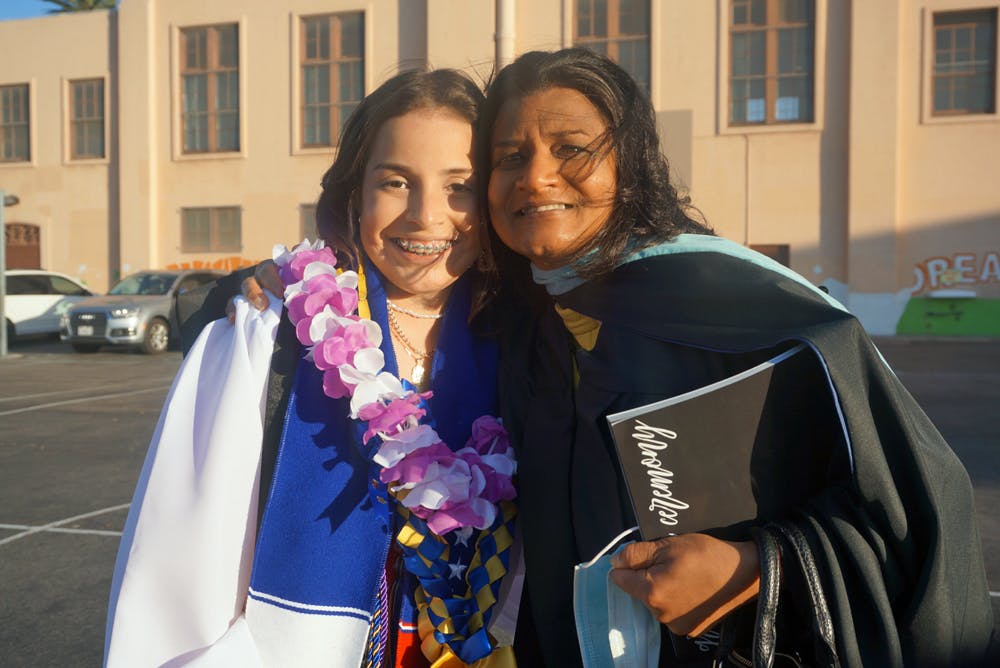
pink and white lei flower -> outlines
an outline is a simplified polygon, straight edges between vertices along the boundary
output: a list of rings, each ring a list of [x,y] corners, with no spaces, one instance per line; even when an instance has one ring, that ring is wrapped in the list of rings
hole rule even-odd
[[[419,404],[433,394],[404,389],[399,378],[383,370],[385,361],[380,346],[384,335],[378,323],[357,316],[359,275],[353,271],[335,271],[336,256],[321,240],[311,243],[307,240],[289,250],[283,244],[274,246],[273,257],[285,286],[284,302],[300,342],[308,348],[307,356],[323,374],[323,393],[333,398],[350,397],[350,417],[365,423],[364,443],[377,436],[382,440],[373,460],[383,467],[379,476],[400,503],[426,522],[432,532],[440,536],[459,528],[488,529],[496,519],[499,503],[516,497],[512,481],[517,466],[506,430],[498,419],[487,414],[474,420],[471,436],[463,448],[453,452],[430,426],[419,421],[427,413]]]

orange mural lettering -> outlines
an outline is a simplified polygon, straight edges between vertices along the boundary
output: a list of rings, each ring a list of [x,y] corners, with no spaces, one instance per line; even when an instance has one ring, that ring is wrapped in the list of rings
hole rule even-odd
[[[194,260],[168,264],[166,269],[215,269],[230,272],[243,267],[251,266],[256,264],[260,261],[238,256],[228,256],[230,257],[220,258],[213,260]]]
[[[916,295],[941,288],[960,288],[993,283],[1000,283],[1000,253],[994,251],[981,254],[971,253],[957,253],[949,257],[929,257],[914,267],[915,283],[913,294]]]

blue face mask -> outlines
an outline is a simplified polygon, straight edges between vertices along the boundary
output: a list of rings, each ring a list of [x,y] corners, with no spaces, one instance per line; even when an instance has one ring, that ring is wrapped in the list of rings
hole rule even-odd
[[[636,527],[616,537],[590,562],[576,565],[574,569],[574,612],[579,642],[585,668],[637,668],[658,666],[660,646],[660,624],[651,611],[640,602],[627,594],[610,580],[611,558],[631,541],[620,542],[636,531]]]

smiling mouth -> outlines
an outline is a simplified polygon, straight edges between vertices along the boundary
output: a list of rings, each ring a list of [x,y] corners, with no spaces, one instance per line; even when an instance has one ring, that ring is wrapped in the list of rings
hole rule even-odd
[[[434,255],[442,253],[451,248],[456,243],[457,239],[438,241],[430,241],[422,242],[399,238],[395,238],[391,240],[404,251],[420,255]]]
[[[573,207],[572,205],[563,203],[557,203],[553,204],[548,204],[537,206],[527,206],[516,211],[516,215],[523,216],[555,211],[567,210]]]

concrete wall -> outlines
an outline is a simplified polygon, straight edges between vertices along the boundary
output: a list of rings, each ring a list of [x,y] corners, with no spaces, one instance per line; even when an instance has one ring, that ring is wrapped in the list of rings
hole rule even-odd
[[[207,264],[228,266],[269,256],[272,243],[294,241],[300,236],[301,207],[316,201],[321,177],[336,150],[298,148],[298,26],[301,15],[360,10],[366,19],[366,91],[406,66],[463,67],[484,81],[494,68],[497,0],[297,0],[251,3],[234,0],[124,0],[117,13],[104,12],[0,23],[0,84],[31,82],[33,157],[30,164],[0,165],[0,186],[21,196],[21,206],[8,212],[8,221],[42,225],[42,265],[80,276],[101,290],[114,273],[152,266]],[[788,244],[792,269],[827,287],[853,310],[873,333],[985,333],[1000,295],[1000,189],[993,185],[1000,170],[1000,117],[996,114],[940,119],[929,114],[933,11],[1000,7],[1000,0],[817,1],[815,121],[780,127],[728,127],[728,0],[654,0],[651,4],[651,95],[675,178],[720,234],[749,245]],[[239,24],[242,143],[238,153],[191,156],[180,153],[179,120],[178,30],[188,26],[234,22]],[[70,165],[63,158],[65,139],[64,82],[72,77],[108,77],[110,159]],[[558,48],[572,43],[574,0],[505,0],[514,5],[514,51]],[[239,206],[242,210],[242,248],[239,253],[182,253],[179,246],[182,207]],[[976,296],[943,299],[940,291],[957,289]]]
[[[69,161],[69,80],[104,78],[108,113],[108,80],[113,68],[109,48],[114,15],[101,11],[78,16],[55,16],[0,23],[0,85],[25,84],[29,85],[30,161],[26,163],[0,163],[0,188],[19,197],[20,205],[5,211],[5,222],[38,225],[40,234],[40,262],[42,267],[77,276],[94,289],[102,290],[107,287],[109,272],[109,241],[110,177],[109,160]]]

